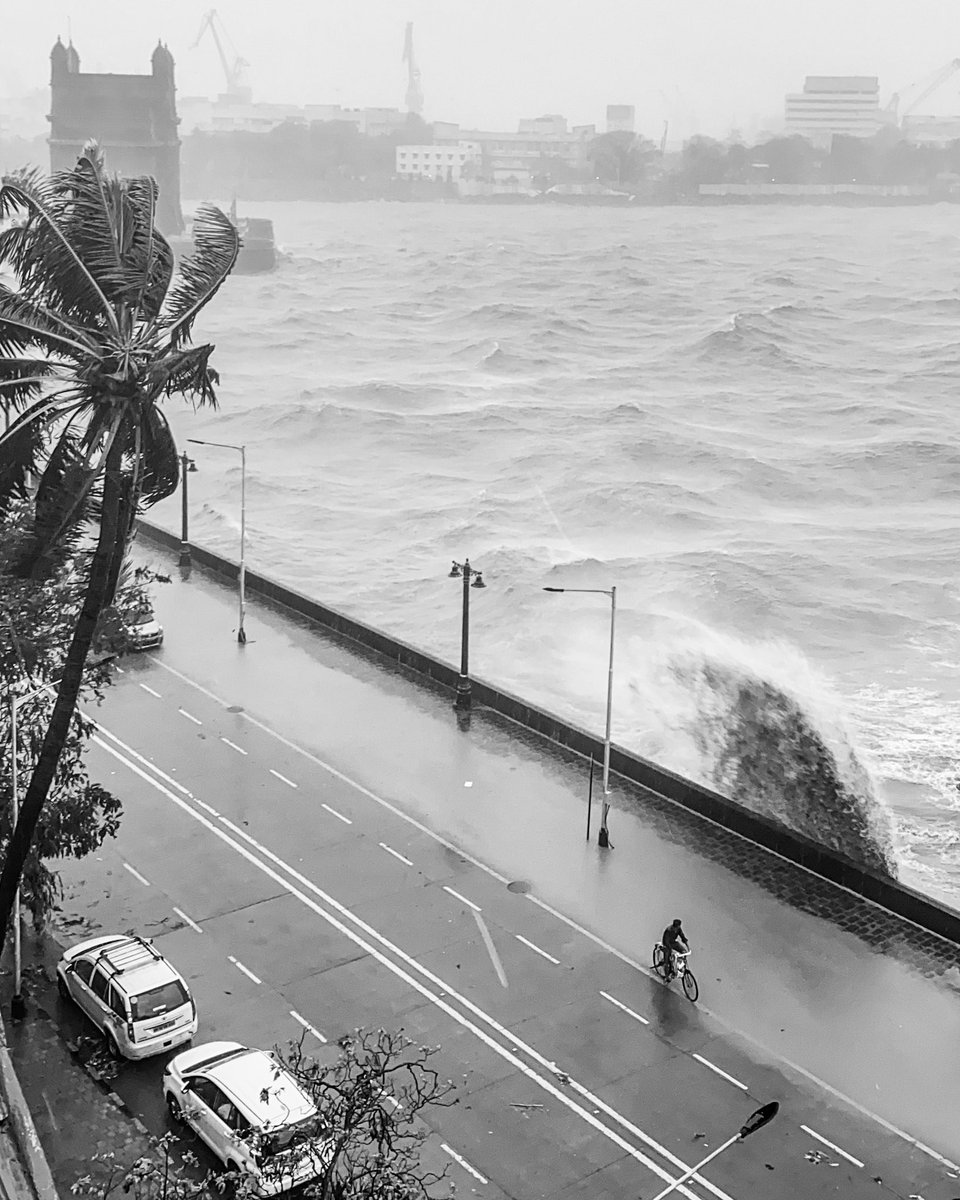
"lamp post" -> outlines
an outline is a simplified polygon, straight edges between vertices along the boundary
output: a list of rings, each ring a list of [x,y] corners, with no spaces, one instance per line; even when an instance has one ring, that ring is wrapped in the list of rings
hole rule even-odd
[[[469,587],[482,588],[486,586],[483,581],[481,571],[471,567],[468,559],[461,563],[453,561],[449,574],[450,578],[463,577],[462,629],[461,644],[461,666],[457,684],[455,704],[456,709],[470,709],[472,702],[471,686],[468,667],[469,645]],[[472,586],[469,582],[473,576]]]
[[[188,488],[187,475],[191,472],[196,472],[197,468],[195,462],[184,452],[180,455],[181,471],[182,526],[181,535],[181,545],[178,563],[179,567],[190,567],[192,561],[189,541],[188,522]]]
[[[652,1200],[660,1200],[674,1192],[698,1173],[702,1167],[736,1142],[741,1141],[774,1119],[779,1110],[779,1102],[773,1101],[763,1106],[750,1115],[737,1134],[731,1137],[684,1174],[659,1193]]]
[[[239,585],[239,624],[237,634],[237,642],[244,645],[247,641],[244,627],[245,607],[245,444],[240,445],[223,443],[190,438],[186,440],[192,443],[236,450],[241,454],[241,523],[240,546]]]
[[[616,606],[616,586],[609,589],[543,587],[544,591],[556,593],[573,592],[608,595],[611,601],[609,658],[606,701],[606,710],[603,769],[603,800],[601,824],[598,834],[598,846],[609,847],[608,819],[609,805],[607,798],[609,794],[609,774],[612,712],[612,699]]]

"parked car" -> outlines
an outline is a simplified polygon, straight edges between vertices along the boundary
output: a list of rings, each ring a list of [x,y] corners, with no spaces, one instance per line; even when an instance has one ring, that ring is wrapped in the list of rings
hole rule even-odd
[[[74,1001],[104,1035],[113,1054],[118,1057],[139,1060],[188,1043],[196,1033],[198,1022],[196,1007],[186,982],[149,939],[125,935],[105,935],[83,942],[65,951],[57,966],[58,989],[64,998]]]
[[[144,650],[158,647],[162,645],[164,633],[163,628],[152,613],[143,613],[130,624],[125,627],[125,632],[130,650]]]
[[[331,1139],[325,1135],[316,1105],[287,1070],[270,1053],[223,1040],[195,1047],[174,1056],[165,1067],[163,1078],[164,1098],[172,1118],[193,1128],[229,1172],[249,1177],[256,1195],[272,1196],[315,1180],[328,1165],[334,1147]]]

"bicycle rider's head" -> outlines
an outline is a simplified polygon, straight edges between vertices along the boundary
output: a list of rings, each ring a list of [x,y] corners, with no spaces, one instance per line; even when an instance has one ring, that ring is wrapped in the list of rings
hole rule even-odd
[[[672,928],[679,929],[682,927],[682,920],[678,918],[672,921]]]

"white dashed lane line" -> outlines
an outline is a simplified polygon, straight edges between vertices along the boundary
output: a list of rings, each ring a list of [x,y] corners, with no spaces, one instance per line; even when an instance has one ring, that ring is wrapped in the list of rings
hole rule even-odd
[[[160,693],[159,693],[144,683],[140,683],[139,686],[144,690],[156,698],[162,698]]]
[[[290,1015],[305,1029],[311,1033],[322,1043],[326,1044],[328,1039],[322,1034],[307,1020],[294,1010],[290,1010]]]
[[[353,823],[351,819],[345,816],[327,804],[322,802],[320,806],[341,821],[349,825]]]
[[[697,1053],[693,1053],[692,1057],[700,1063],[724,1078],[728,1081],[744,1091],[749,1091],[747,1085],[738,1080],[724,1071],[709,1060]]]
[[[235,965],[238,969],[256,984],[261,985],[262,981],[239,960],[232,956],[228,956],[228,960]]]
[[[268,769],[272,775],[291,788],[297,789],[299,785],[272,768]]]
[[[602,990],[599,994],[631,1017],[644,1025],[649,1025],[649,1021],[645,1018],[612,996]]]
[[[386,844],[380,841],[379,845],[385,851],[409,866],[413,866],[413,862]]]
[[[556,965],[560,965],[560,961],[521,935],[515,933],[515,937],[529,948],[539,955]]]
[[[450,1147],[447,1143],[443,1142],[440,1147],[446,1152],[466,1171],[482,1184],[487,1184],[488,1180],[484,1177],[474,1168],[460,1155]]]
[[[202,933],[203,932],[200,926],[178,907],[173,907],[173,911],[188,925],[198,933]]]
[[[859,1168],[864,1168],[864,1163],[834,1144],[812,1129],[805,1125],[801,1124],[800,1128],[809,1135],[817,1140]]]
[[[192,715],[181,707],[177,711],[185,718],[198,725],[202,725],[202,721]]]
[[[225,737],[221,736],[220,740],[239,754],[246,756],[248,752]]]
[[[142,884],[147,887],[151,886],[149,881],[128,863],[123,861],[124,868]]]
[[[443,889],[458,900],[477,912],[481,912],[482,908],[453,889],[446,885],[442,885]]]

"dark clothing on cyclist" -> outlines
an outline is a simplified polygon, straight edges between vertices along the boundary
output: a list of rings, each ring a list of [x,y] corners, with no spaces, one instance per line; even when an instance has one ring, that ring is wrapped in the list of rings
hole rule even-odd
[[[664,930],[662,939],[665,955],[665,965],[668,978],[674,974],[674,955],[678,950],[687,951],[689,947],[681,926],[674,922]]]

